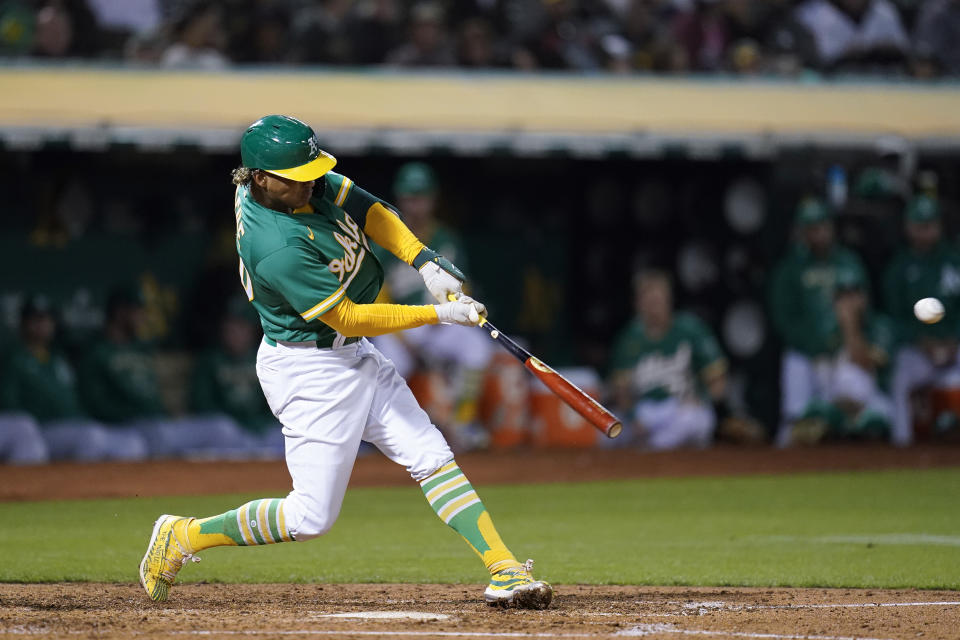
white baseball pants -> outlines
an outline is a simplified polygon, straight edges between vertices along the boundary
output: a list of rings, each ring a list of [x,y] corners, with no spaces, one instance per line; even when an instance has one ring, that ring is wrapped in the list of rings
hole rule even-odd
[[[669,398],[662,400],[649,400],[639,402],[635,408],[635,417],[645,430],[645,447],[651,450],[667,450],[682,447],[692,447],[703,448],[708,446],[711,442],[716,422],[716,417],[712,407],[705,404],[682,402],[674,398]]]
[[[318,349],[311,343],[279,343],[275,347],[263,342],[258,351],[257,372],[266,398],[274,414],[283,425],[287,466],[293,481],[293,489],[284,503],[286,521],[293,537],[300,541],[320,536],[330,529],[338,516],[361,440],[372,443],[391,460],[404,466],[416,481],[427,477],[454,457],[447,443],[419,405],[392,363],[365,338],[355,343],[334,348]]]
[[[843,354],[837,356],[813,358],[795,351],[788,351],[783,354],[781,365],[781,423],[776,439],[777,446],[787,446],[790,442],[792,424],[803,415],[812,400],[831,402],[839,400],[856,402],[865,408],[891,418],[893,411],[889,397],[880,390],[876,383],[875,375],[854,364]]]

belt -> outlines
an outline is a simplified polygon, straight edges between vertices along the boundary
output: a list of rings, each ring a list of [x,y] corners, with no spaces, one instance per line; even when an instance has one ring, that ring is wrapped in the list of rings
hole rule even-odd
[[[336,339],[320,341],[313,340],[309,341],[277,341],[265,335],[263,340],[269,345],[275,347],[279,345],[295,348],[309,348],[322,349],[333,348]],[[362,338],[358,337],[346,337],[338,346],[342,346],[358,342]]]

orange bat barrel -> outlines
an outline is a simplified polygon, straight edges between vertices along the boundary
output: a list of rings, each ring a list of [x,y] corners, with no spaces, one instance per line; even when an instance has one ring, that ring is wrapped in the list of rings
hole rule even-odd
[[[620,420],[588,394],[562,376],[550,367],[521,347],[491,324],[485,320],[480,326],[488,332],[490,336],[521,361],[529,371],[572,408],[609,438],[616,438],[622,432],[622,424]]]

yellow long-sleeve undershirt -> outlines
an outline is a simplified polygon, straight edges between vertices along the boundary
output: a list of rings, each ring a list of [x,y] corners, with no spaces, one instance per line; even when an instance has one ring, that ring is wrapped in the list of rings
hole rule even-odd
[[[396,214],[379,203],[374,203],[367,211],[364,232],[378,244],[408,264],[412,264],[413,260],[426,246],[416,237]]]
[[[439,322],[434,305],[405,305],[374,303],[357,305],[346,297],[340,302],[318,318],[341,334],[348,337],[371,337]]]

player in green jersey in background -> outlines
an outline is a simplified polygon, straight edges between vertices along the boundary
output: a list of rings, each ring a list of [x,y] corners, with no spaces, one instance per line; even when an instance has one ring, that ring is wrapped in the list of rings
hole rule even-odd
[[[195,415],[218,415],[234,421],[246,437],[248,442],[242,454],[260,457],[283,457],[284,439],[278,423],[264,398],[255,369],[257,350],[262,335],[255,312],[245,298],[231,298],[228,303],[219,326],[220,343],[203,353],[195,362],[190,387],[190,408]]]
[[[614,399],[624,415],[632,416],[633,433],[628,435],[629,440],[652,450],[663,450],[686,446],[705,447],[711,443],[718,418],[712,403],[721,399],[725,393],[727,362],[713,334],[705,324],[692,314],[674,311],[670,278],[665,272],[650,270],[638,273],[635,283],[636,318],[624,329],[616,341],[611,364]]]
[[[892,388],[895,413],[892,441],[901,447],[912,443],[914,437],[910,401],[911,393],[917,388],[960,377],[960,358],[958,354],[958,339],[960,335],[960,253],[944,240],[939,205],[933,198],[918,195],[909,202],[905,214],[904,229],[907,245],[894,258],[886,270],[883,280],[886,308],[896,322],[904,343],[898,354],[894,368]],[[936,296],[944,305],[946,312],[943,320],[934,324],[925,324],[916,319],[912,308],[918,299]]]
[[[376,337],[373,342],[381,352],[394,362],[400,375],[409,380],[421,362],[430,367],[447,367],[450,371],[453,412],[449,423],[439,425],[456,450],[461,451],[483,448],[489,443],[489,435],[478,421],[478,402],[484,374],[493,354],[493,344],[484,334],[458,325],[428,325]],[[397,205],[404,215],[404,221],[416,237],[463,269],[468,268],[461,240],[456,232],[437,220],[438,188],[436,174],[427,164],[412,161],[402,166],[395,177],[393,188]],[[382,248],[376,253],[384,265],[385,275],[384,298],[402,304],[424,304],[430,302],[430,296],[417,272]]]
[[[890,406],[876,376],[889,359],[891,332],[883,329],[884,319],[874,320],[868,304],[869,298],[866,271],[860,259],[854,252],[837,244],[832,216],[823,202],[807,198],[798,204],[796,216],[798,239],[775,269],[769,283],[771,319],[784,344],[781,366],[781,424],[775,439],[780,446],[817,440],[826,433],[826,425],[818,416],[814,423],[808,419],[821,413],[823,407],[854,400],[852,407],[871,408],[861,418],[863,427],[874,428],[876,418],[889,417]],[[851,289],[855,296],[837,295]]]
[[[3,383],[0,387],[0,409],[25,413],[38,423],[51,459],[87,462],[102,460],[141,460],[148,456],[147,442],[135,428],[121,426],[110,428],[90,418],[81,405],[77,390],[77,377],[68,360],[55,348],[56,320],[54,309],[44,296],[32,296],[25,301],[21,310],[20,342],[6,360],[2,375]]]
[[[389,205],[332,170],[337,161],[321,149],[316,135],[307,125],[291,117],[273,115],[254,122],[241,138],[242,167],[234,172],[236,233],[240,279],[246,296],[259,315],[264,336],[258,352],[256,370],[267,401],[283,427],[287,463],[294,489],[284,498],[254,500],[229,511],[203,519],[163,515],[156,522],[139,570],[141,583],[151,600],[164,601],[179,570],[201,550],[215,546],[254,545],[307,540],[326,534],[338,516],[361,440],[371,443],[392,460],[406,467],[439,518],[461,535],[482,560],[491,577],[483,598],[492,605],[545,608],[552,598],[552,587],[531,577],[532,560],[521,565],[500,538],[483,503],[460,468],[444,438],[421,409],[395,367],[366,337],[442,322],[476,327],[485,311],[483,305],[462,294],[463,273],[415,237]],[[371,250],[374,241],[415,269],[438,304],[408,305],[375,303],[383,282],[383,269]]]

